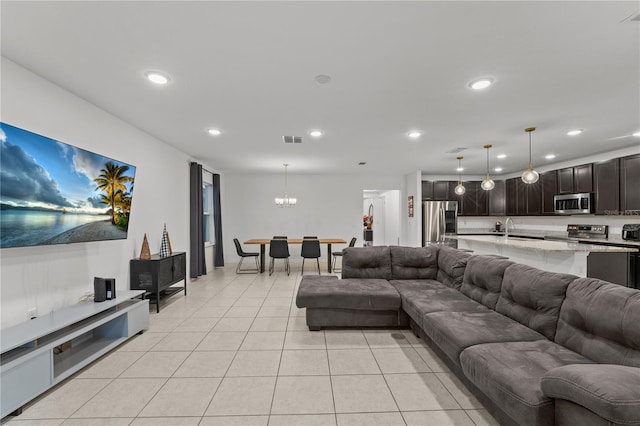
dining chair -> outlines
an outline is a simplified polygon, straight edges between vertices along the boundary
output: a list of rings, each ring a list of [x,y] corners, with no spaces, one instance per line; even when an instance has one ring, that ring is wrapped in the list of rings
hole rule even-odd
[[[304,263],[307,258],[313,259],[314,257],[316,260],[318,270],[318,274],[321,275],[319,261],[321,255],[320,244],[319,240],[316,238],[307,238],[305,237],[302,242],[301,255],[303,259],[302,266],[301,274],[304,274]]]
[[[269,272],[269,276],[271,276],[273,272],[274,268],[274,263],[275,259],[283,259],[285,263],[285,270],[289,276],[290,274],[289,256],[290,257],[288,242],[286,239],[273,239],[270,241],[269,256],[271,257],[270,261]]]
[[[334,251],[336,252],[332,252],[332,260],[333,258],[332,265],[333,263],[332,270],[334,272],[341,272],[341,269],[339,270],[336,269],[337,259],[337,257],[341,257],[341,259],[343,255],[342,251]],[[357,239],[356,237],[353,237],[349,243],[349,247],[354,247]]]
[[[316,236],[305,236],[304,235],[303,240],[306,239],[318,239],[318,237]]]
[[[246,273],[257,273],[260,271],[259,260],[259,252],[244,252],[242,248],[238,239],[234,238],[233,240],[235,245],[238,256],[240,256],[240,261],[237,266],[236,271],[237,274]],[[248,257],[255,257],[256,269],[241,269],[242,261]]]
[[[286,236],[274,236],[273,239],[285,239],[285,240],[289,238]]]

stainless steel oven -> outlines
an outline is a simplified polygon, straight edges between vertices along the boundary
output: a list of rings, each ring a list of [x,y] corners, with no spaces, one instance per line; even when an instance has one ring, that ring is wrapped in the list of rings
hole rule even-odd
[[[556,214],[589,214],[593,213],[593,197],[591,193],[578,193],[574,194],[554,195],[554,209]]]

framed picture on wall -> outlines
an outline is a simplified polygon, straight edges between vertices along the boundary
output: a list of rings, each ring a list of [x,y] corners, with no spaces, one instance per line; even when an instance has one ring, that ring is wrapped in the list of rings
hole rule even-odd
[[[408,217],[414,217],[414,197],[412,196],[408,196]]]

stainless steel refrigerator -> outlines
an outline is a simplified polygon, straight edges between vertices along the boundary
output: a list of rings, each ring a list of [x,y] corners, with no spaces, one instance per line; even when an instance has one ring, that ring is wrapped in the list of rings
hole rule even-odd
[[[423,246],[434,244],[444,244],[456,246],[457,240],[447,238],[448,235],[455,235],[457,232],[457,213],[458,205],[457,201],[423,201]]]

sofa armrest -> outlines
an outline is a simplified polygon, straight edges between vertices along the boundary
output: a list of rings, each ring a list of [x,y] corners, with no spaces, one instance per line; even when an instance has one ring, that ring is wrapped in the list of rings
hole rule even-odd
[[[640,425],[640,368],[629,367],[620,365],[598,364],[574,364],[555,368],[548,371],[541,380],[541,388],[545,396],[571,401],[588,409],[603,418],[616,424],[635,425]]]

